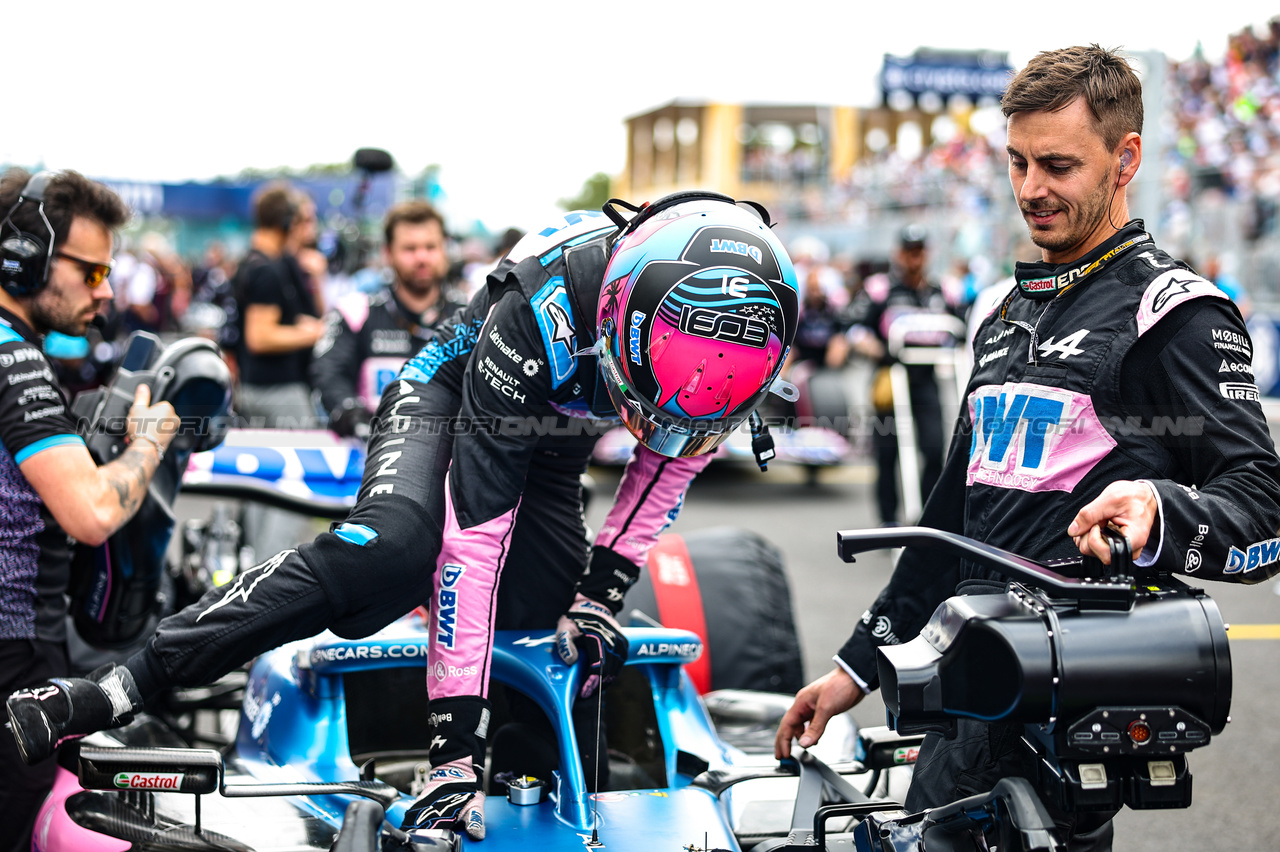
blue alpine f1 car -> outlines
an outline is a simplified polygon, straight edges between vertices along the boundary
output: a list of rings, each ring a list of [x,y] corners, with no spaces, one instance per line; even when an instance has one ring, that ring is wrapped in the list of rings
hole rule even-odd
[[[186,748],[170,729],[148,720],[83,739],[75,764],[68,755],[57,786],[38,816],[33,848],[39,852],[78,850],[310,850],[331,848],[354,801],[369,800],[386,811],[376,823],[386,849],[427,775],[429,735],[424,717],[428,684],[426,625],[411,614],[366,639],[346,640],[328,633],[284,646],[258,658],[248,675],[235,744],[224,750]],[[595,794],[583,767],[581,742],[594,742],[594,732],[576,732],[573,704],[582,673],[553,653],[553,632],[498,632],[493,659],[491,746],[485,841],[439,831],[436,848],[501,850],[659,849],[739,849],[771,832],[786,836],[799,774],[778,769],[771,756],[772,729],[787,697],[746,691],[699,696],[683,666],[703,653],[701,640],[691,632],[662,628],[625,628],[632,652],[623,674],[609,690],[600,721],[607,733],[610,784]],[[826,742],[835,750],[856,748],[852,723],[840,720]],[[550,768],[542,777],[517,772],[531,750]],[[753,795],[727,781],[757,776],[767,786]],[[910,738],[897,754],[880,760],[885,765],[913,760]],[[867,766],[851,762],[843,769],[865,774]],[[727,732],[718,732],[709,705]]]

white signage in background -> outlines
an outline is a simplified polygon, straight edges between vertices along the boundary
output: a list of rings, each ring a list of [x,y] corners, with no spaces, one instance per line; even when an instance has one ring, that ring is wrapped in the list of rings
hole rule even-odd
[[[146,183],[132,183],[104,181],[130,208],[137,215],[157,215],[161,213],[164,205],[164,190],[162,184]]]

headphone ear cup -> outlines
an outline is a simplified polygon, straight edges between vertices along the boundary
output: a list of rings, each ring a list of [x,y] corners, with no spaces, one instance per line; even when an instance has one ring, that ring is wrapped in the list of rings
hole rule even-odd
[[[32,235],[18,231],[0,242],[0,284],[6,291],[15,296],[28,296],[39,290],[45,281],[45,266],[47,262],[47,250],[42,241]]]

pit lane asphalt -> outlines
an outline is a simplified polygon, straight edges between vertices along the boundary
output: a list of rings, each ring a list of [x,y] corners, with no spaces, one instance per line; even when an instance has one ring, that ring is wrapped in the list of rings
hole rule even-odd
[[[889,552],[866,553],[856,564],[844,564],[836,554],[836,530],[875,527],[877,519],[872,490],[874,471],[867,463],[822,470],[815,485],[807,484],[803,470],[775,462],[766,474],[739,463],[715,461],[693,484],[672,533],[725,525],[758,531],[784,552],[807,682],[831,669],[831,656],[848,636],[856,620],[885,584],[893,567]],[[1244,639],[1242,630],[1230,641],[1233,669],[1232,723],[1207,746],[1187,756],[1193,779],[1193,805],[1187,810],[1153,811],[1123,810],[1116,819],[1116,852],[1175,852],[1197,850],[1252,852],[1280,849],[1280,724],[1276,696],[1280,696],[1280,667],[1276,666],[1277,638]],[[1256,586],[1205,583],[1227,622],[1239,625],[1280,625],[1280,598],[1276,579]],[[589,507],[588,522],[596,529],[604,518],[619,470],[594,468],[599,498]],[[884,705],[876,692],[851,711],[860,725],[884,725]]]

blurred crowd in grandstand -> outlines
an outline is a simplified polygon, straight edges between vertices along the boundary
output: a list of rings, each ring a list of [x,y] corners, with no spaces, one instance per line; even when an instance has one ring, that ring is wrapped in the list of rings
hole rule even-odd
[[[1146,156],[1150,159],[1155,141],[1161,142],[1160,160],[1143,162],[1147,172],[1160,178],[1160,206],[1145,215],[1156,216],[1162,242],[1236,292],[1250,290],[1267,302],[1280,303],[1280,76],[1280,21],[1277,17],[1261,34],[1250,26],[1230,37],[1223,59],[1210,63],[1200,49],[1187,60],[1168,62],[1164,117],[1148,115]],[[909,217],[931,219],[937,230],[951,233],[951,255],[978,261],[973,270],[983,285],[1006,275],[1024,235],[1008,197],[1002,121],[974,122],[965,128],[947,121],[935,144],[913,152],[909,147],[887,145],[865,152],[846,181],[826,193],[809,192],[793,207],[792,216],[818,225],[869,226],[905,211]],[[981,235],[959,223],[983,222]]]

